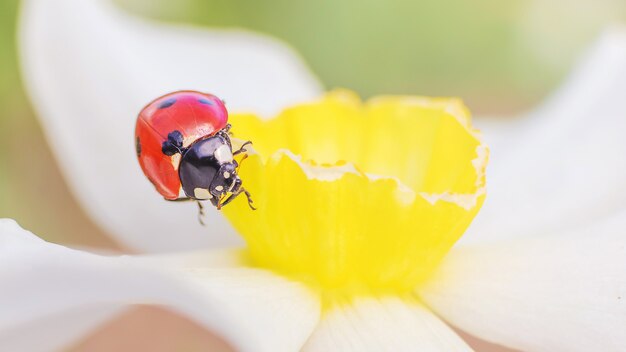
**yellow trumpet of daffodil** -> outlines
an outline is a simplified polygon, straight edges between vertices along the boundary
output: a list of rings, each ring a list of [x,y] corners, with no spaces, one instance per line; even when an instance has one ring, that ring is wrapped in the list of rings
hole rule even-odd
[[[239,114],[230,117],[235,138],[254,141],[254,150],[242,164],[240,172],[248,190],[254,195],[257,211],[251,211],[243,200],[223,209],[230,221],[247,242],[250,263],[305,282],[320,290],[328,297],[410,292],[429,275],[464,231],[480,208],[485,196],[485,170],[489,152],[473,127],[467,110],[458,99],[410,97],[379,97],[364,103],[353,93],[341,90],[327,94],[321,100],[288,108],[276,118],[265,121],[253,115]]]

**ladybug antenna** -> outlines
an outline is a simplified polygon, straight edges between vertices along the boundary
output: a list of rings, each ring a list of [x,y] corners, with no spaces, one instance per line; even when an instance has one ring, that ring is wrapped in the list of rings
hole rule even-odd
[[[166,155],[171,156],[177,153],[182,153],[183,145],[183,136],[181,132],[176,130],[169,133],[167,140],[162,143],[162,152]]]

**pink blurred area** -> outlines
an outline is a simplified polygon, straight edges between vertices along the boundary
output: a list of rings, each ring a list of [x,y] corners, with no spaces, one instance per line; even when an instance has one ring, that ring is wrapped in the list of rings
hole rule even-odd
[[[143,351],[160,352],[182,351],[187,352],[226,352],[235,350],[219,337],[204,329],[192,321],[164,308],[147,306],[138,306],[130,309],[72,347],[68,351],[73,352]],[[480,340],[462,332],[457,331],[475,351],[484,352],[514,352],[515,350],[509,349]]]

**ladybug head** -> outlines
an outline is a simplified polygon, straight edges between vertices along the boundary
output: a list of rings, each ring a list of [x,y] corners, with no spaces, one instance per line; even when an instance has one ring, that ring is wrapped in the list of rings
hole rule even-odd
[[[183,154],[183,136],[181,132],[176,130],[169,133],[167,140],[162,143],[162,152],[166,155],[171,156],[177,153]]]

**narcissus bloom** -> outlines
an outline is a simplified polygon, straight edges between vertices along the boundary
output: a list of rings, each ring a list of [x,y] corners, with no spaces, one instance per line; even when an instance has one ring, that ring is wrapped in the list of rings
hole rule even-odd
[[[620,29],[605,35],[560,95],[531,115],[513,122],[483,123],[492,149],[488,198],[484,198],[487,152],[460,101],[409,97],[379,97],[363,103],[350,92],[338,91],[318,99],[320,87],[293,55],[279,44],[247,33],[213,32],[165,27],[128,17],[102,1],[68,0],[27,0],[23,9],[21,39],[22,66],[29,93],[74,191],[99,223],[135,248],[160,251],[198,248],[211,242],[238,242],[225,234],[238,232],[245,241],[243,248],[203,250],[178,254],[112,257],[101,256],[44,242],[10,220],[0,220],[0,350],[53,350],[70,344],[131,304],[165,305],[225,339],[231,346],[244,351],[462,351],[470,349],[442,320],[487,340],[523,350],[542,351],[626,350],[626,300],[626,239],[624,134],[626,37]],[[133,157],[132,124],[142,104],[165,91],[183,88],[214,92],[227,99],[236,137],[254,139],[255,152],[242,166],[242,175],[260,210],[252,213],[240,199],[223,210],[235,231],[217,216],[209,219],[217,231],[209,235],[192,221],[195,208],[163,203],[143,177]],[[474,242],[453,247],[485,200],[485,206],[465,237]]]

